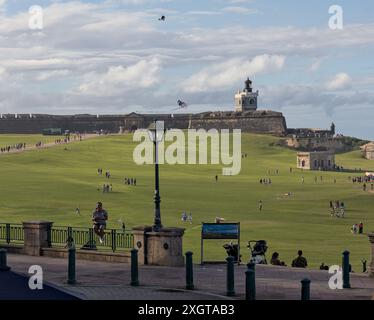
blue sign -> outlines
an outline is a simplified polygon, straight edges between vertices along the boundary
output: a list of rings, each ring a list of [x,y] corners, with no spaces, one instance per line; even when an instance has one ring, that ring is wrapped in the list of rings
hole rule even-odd
[[[237,223],[224,223],[218,224],[214,223],[203,223],[202,228],[202,238],[205,239],[238,239],[239,235],[239,224]]]

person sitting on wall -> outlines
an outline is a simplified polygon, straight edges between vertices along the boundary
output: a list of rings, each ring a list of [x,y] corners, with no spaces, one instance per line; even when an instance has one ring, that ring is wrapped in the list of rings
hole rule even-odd
[[[303,257],[303,253],[302,250],[299,250],[298,253],[298,257],[293,260],[292,263],[292,267],[301,268],[306,268],[307,266],[307,261],[305,257]]]
[[[320,270],[329,270],[329,267],[323,263],[320,265]]]
[[[271,265],[280,266],[286,266],[285,262],[281,261],[279,258],[279,253],[275,252],[274,252],[272,256],[271,261],[270,260]]]
[[[99,236],[100,243],[103,243],[103,241],[106,225],[108,219],[108,215],[107,211],[103,209],[102,204],[101,202],[98,202],[95,210],[92,214],[92,221],[94,222],[93,227],[94,232]]]

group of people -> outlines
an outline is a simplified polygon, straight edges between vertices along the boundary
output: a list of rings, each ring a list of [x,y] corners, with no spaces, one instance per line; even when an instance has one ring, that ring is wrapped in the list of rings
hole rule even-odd
[[[192,224],[192,215],[191,211],[188,215],[185,211],[182,213],[182,217],[181,219],[183,223],[190,222],[188,223]]]
[[[275,169],[275,174],[278,175],[279,173],[279,169]],[[268,176],[269,175],[271,174],[271,170],[269,168],[267,171]]]
[[[351,229],[351,232],[354,234],[363,234],[364,226],[362,222],[358,223],[360,224],[354,224]]]
[[[85,134],[83,134],[77,133],[73,135],[73,139],[74,141],[78,140],[81,141],[83,140],[83,136],[85,136]]]
[[[0,148],[1,153],[9,152],[15,150],[22,150],[26,149],[26,143],[19,143],[11,145],[10,145],[3,147]]]
[[[55,139],[55,142],[53,143],[58,144],[62,144],[67,143],[71,140],[70,139],[69,137],[64,137],[66,138],[61,139],[63,138]]]
[[[126,185],[136,186],[137,184],[137,179],[135,178],[131,178],[125,177],[123,182]],[[112,184],[109,184],[105,183],[102,188],[103,193],[108,193],[113,191],[113,187]],[[111,178],[111,174],[109,170],[106,170],[105,173],[105,177],[106,179],[110,179]],[[102,176],[104,171],[103,170],[102,168],[98,168],[97,171],[98,175]],[[98,191],[100,190],[99,188]]]
[[[110,171],[108,169],[105,173],[105,177],[108,179],[110,179],[111,175]],[[103,175],[103,170],[102,168],[98,168],[97,171],[99,175]]]
[[[337,200],[338,201],[330,201],[330,212],[331,216],[335,216],[339,218],[343,218],[345,214],[345,203],[341,201]]]
[[[318,177],[316,175],[314,178],[315,183],[319,182],[318,181]],[[323,182],[323,176],[320,176],[319,180],[322,182]],[[334,177],[334,183],[336,183],[336,179]]]
[[[370,175],[366,176],[362,176],[352,177],[348,177],[348,179],[352,181],[353,184],[359,183],[357,184],[362,184],[362,188],[364,192],[365,191],[369,190],[369,188],[368,184],[370,184],[370,190],[373,191],[374,191],[374,177]]]
[[[112,184],[109,184],[105,183],[104,185],[103,183],[103,187],[102,189],[103,193],[108,193],[113,191],[113,189]],[[108,179],[110,179],[111,175],[109,170],[108,169],[105,173],[105,177]],[[101,175],[103,174],[103,170],[102,168],[98,168],[97,171],[99,175]]]
[[[351,182],[354,183],[371,183],[369,182],[374,181],[374,177],[370,176],[359,176],[357,177],[349,177],[349,180],[353,181]]]
[[[35,145],[36,148],[40,148],[43,147],[44,143],[42,141],[38,141]]]
[[[298,255],[292,262],[292,267],[299,268],[305,268],[308,266],[307,261],[307,260],[303,255],[302,249],[298,251]],[[272,255],[271,262],[269,262],[273,265],[278,266],[286,266],[285,262],[280,260],[278,252],[274,252]]]
[[[270,184],[268,185],[272,184],[272,180],[269,178],[263,178],[265,179],[260,179],[260,184],[264,184],[265,185]]]
[[[125,177],[124,180],[124,184],[127,185],[136,186],[137,182],[137,179],[135,178],[129,178]]]
[[[103,193],[108,193],[113,191],[112,186],[112,184],[104,184],[103,187]]]

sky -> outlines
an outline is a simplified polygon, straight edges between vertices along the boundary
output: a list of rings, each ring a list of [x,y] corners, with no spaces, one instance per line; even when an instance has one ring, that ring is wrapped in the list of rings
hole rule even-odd
[[[328,128],[333,120],[339,133],[374,140],[374,0],[351,1],[241,0],[94,0],[90,1],[0,0],[0,113],[103,114],[200,112],[222,110],[234,110],[234,93],[244,87],[244,79],[252,78],[254,90],[259,90],[259,109],[274,110],[284,113],[288,127]],[[342,29],[330,28],[329,21],[335,13],[329,13],[329,8],[335,4],[342,8]],[[42,9],[42,24],[38,30],[34,28],[41,20],[36,11],[29,9],[36,4]],[[175,110],[179,99],[189,104],[187,109]],[[165,21],[158,20],[164,14]]]

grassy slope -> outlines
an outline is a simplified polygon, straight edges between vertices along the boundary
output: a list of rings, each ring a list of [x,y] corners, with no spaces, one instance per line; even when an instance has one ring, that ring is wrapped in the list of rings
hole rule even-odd
[[[362,220],[368,230],[374,230],[374,221],[372,217],[374,194],[366,193],[348,181],[349,174],[341,173],[289,172],[289,167],[296,164],[295,152],[284,148],[268,146],[277,139],[275,137],[244,134],[242,144],[243,153],[248,153],[248,158],[243,159],[241,175],[231,177],[220,177],[216,184],[213,177],[221,172],[221,165],[192,165],[161,166],[161,206],[163,223],[168,226],[181,226],[180,215],[183,210],[192,211],[194,224],[185,226],[184,250],[193,250],[198,261],[200,250],[200,221],[213,222],[215,216],[221,216],[228,220],[241,222],[242,254],[247,258],[246,241],[252,239],[266,239],[269,244],[269,256],[275,249],[288,264],[299,248],[303,249],[312,266],[316,267],[321,263],[340,263],[342,251],[347,248],[351,251],[353,268],[360,270],[360,258],[369,258],[370,248],[366,236],[355,236],[350,233],[351,225]],[[109,229],[119,227],[118,219],[123,218],[128,226],[153,223],[153,166],[135,166],[131,155],[135,146],[130,136],[111,136],[89,140],[70,145],[66,151],[63,146],[19,154],[0,156],[0,163],[2,168],[0,189],[1,199],[0,222],[19,222],[32,219],[44,219],[54,221],[56,225],[90,226],[90,211],[98,200],[102,200],[110,215]],[[374,170],[374,163],[361,159],[358,151],[337,156],[337,163],[347,167],[363,167]],[[344,200],[348,208],[345,219],[330,218],[328,205],[330,200]],[[98,167],[111,170],[114,193],[103,194],[100,187],[107,181],[96,173]],[[220,242],[209,241],[206,246],[207,258],[217,259],[225,256]],[[123,176],[137,177],[138,187],[123,186]],[[259,185],[259,179],[266,177],[270,168],[273,185]],[[314,184],[315,174],[324,176],[324,183]],[[258,212],[258,200],[265,202],[262,214]],[[75,216],[75,209],[79,205],[83,216]],[[290,191],[296,194],[289,199],[283,194]],[[305,176],[305,185],[301,184],[301,176]],[[337,177],[337,185],[333,184],[333,177]],[[276,167],[280,173],[275,175]],[[0,142],[7,139],[0,137]]]

